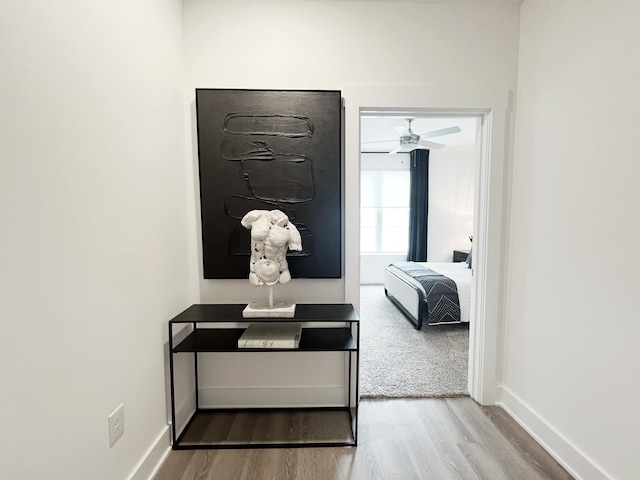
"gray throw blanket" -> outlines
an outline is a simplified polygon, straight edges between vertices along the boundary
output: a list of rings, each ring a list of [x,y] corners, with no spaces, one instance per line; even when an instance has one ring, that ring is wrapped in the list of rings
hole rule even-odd
[[[461,320],[459,300],[458,296],[456,283],[451,279],[441,274],[427,268],[414,262],[396,262],[391,264],[419,281],[425,291],[428,316],[424,320],[431,324],[439,323],[460,322]]]

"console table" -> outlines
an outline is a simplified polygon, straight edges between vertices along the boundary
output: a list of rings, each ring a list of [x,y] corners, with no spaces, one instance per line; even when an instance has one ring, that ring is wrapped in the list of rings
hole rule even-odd
[[[357,435],[359,344],[359,318],[351,304],[297,304],[294,318],[254,318],[246,319],[242,317],[243,304],[194,304],[169,322],[169,355],[171,386],[172,449],[305,447],[326,446],[357,446]],[[335,352],[348,357],[348,380],[346,400],[344,406],[241,408],[201,408],[198,398],[198,355],[214,352],[250,355],[255,352],[286,352],[290,355],[304,355],[313,352]],[[291,349],[238,348],[238,340],[248,325],[253,322],[300,322],[302,326],[299,348]],[[177,381],[174,362],[177,355],[192,355],[195,408],[183,429],[176,425],[176,385]]]

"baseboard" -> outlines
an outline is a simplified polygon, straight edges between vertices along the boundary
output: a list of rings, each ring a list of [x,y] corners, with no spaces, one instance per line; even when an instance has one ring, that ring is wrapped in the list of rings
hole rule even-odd
[[[577,447],[520,398],[504,386],[498,386],[500,401],[495,403],[501,407],[521,426],[558,462],[577,480],[609,480],[613,477],[609,476]]]
[[[347,397],[347,391],[345,387],[332,386],[314,387],[306,386],[302,387],[264,387],[258,388],[254,387],[246,388],[204,388],[199,391],[200,408],[234,408],[241,407],[245,408],[276,407],[307,407],[330,406],[345,406]]]
[[[128,478],[128,480],[151,480],[156,474],[162,465],[167,456],[171,450],[171,436],[169,426],[166,426],[133,470],[132,474]]]

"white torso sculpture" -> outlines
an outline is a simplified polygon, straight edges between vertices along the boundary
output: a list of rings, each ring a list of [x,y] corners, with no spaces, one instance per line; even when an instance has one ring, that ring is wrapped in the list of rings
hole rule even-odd
[[[251,250],[249,280],[251,284],[257,286],[268,285],[270,289],[269,302],[268,306],[253,302],[247,308],[255,310],[255,317],[271,310],[273,314],[267,316],[278,316],[274,309],[295,308],[295,305],[282,303],[274,306],[272,298],[272,286],[278,283],[284,284],[291,280],[286,255],[288,249],[298,251],[302,250],[301,236],[294,224],[290,222],[286,214],[278,210],[252,210],[243,217],[241,224],[246,228],[251,230]],[[289,316],[287,313],[281,316]],[[246,316],[251,316],[248,312]]]

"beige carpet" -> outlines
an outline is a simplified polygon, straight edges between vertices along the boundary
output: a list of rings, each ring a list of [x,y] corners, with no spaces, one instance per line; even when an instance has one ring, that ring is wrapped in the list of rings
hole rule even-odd
[[[468,395],[467,384],[468,352],[468,324],[430,326],[424,325],[421,330],[416,330],[396,307],[385,297],[383,285],[362,285],[361,292],[360,328],[361,332],[360,355],[360,395],[365,398],[404,397],[440,397]]]

